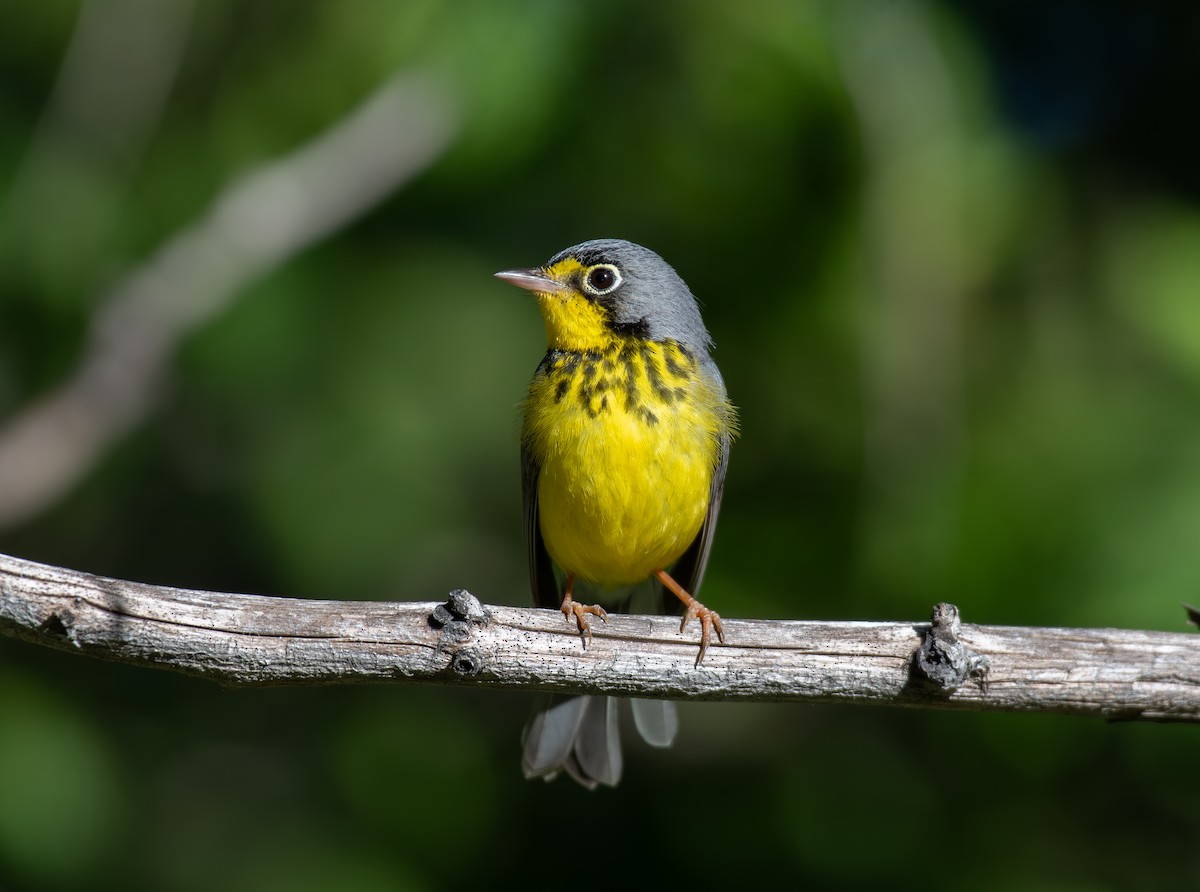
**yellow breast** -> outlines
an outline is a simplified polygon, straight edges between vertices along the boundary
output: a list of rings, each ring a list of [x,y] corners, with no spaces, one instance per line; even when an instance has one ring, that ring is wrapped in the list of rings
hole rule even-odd
[[[722,433],[730,421],[730,409],[719,384],[709,378],[691,353],[673,342],[660,343],[617,338],[597,351],[550,351],[532,382],[526,405],[523,438],[539,466],[538,493],[540,529],[550,555],[566,572],[602,585],[630,585],[673,563],[696,537],[705,516]]]

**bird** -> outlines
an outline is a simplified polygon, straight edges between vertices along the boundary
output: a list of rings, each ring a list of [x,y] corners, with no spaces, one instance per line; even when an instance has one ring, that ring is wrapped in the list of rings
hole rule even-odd
[[[497,278],[534,294],[545,325],[548,349],[534,373],[523,407],[521,454],[524,530],[531,588],[536,605],[559,610],[576,626],[585,648],[592,643],[592,619],[608,622],[604,606],[575,601],[577,582],[606,593],[657,578],[664,612],[682,602],[681,633],[694,618],[700,626],[698,669],[714,637],[725,643],[720,615],[697,600],[713,540],[732,442],[738,431],[737,414],[711,352],[713,345],[694,296],[678,273],[654,251],[622,239],[593,239],[564,249],[540,267],[497,272]],[[523,758],[525,776],[551,779],[563,771],[586,787],[617,784],[622,768],[615,699],[599,696],[559,697],[544,705],[525,731]],[[670,701],[633,700],[633,715],[640,734],[653,746],[670,746],[679,724]],[[566,578],[560,591],[554,564]]]

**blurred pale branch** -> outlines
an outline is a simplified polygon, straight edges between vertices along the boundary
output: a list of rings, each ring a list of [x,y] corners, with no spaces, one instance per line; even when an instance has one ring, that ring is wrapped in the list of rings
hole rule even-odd
[[[456,133],[458,116],[451,96],[425,73],[408,73],[394,76],[348,116],[298,150],[229,184],[202,218],[170,239],[157,253],[120,280],[93,317],[89,341],[76,371],[64,382],[0,426],[0,528],[15,525],[45,509],[81,479],[113,442],[139,423],[153,405],[169,361],[182,339],[226,308],[242,289],[299,251],[369,210],[438,157]]]
[[[985,679],[967,681],[951,692],[939,691],[915,674],[913,660],[931,628],[923,623],[759,621],[724,620],[727,645],[711,647],[703,665],[695,669],[696,629],[680,635],[676,617],[611,615],[608,624],[597,623],[592,646],[583,650],[578,635],[557,611],[482,606],[466,593],[455,593],[447,604],[307,600],[183,590],[115,580],[0,555],[0,634],[103,659],[180,672],[232,686],[402,681],[667,698],[862,703],[988,711],[1018,711],[1096,715],[1112,719],[1200,722],[1200,635],[1107,629],[1028,628],[962,625],[959,640],[990,664]]]
[[[32,209],[66,201],[77,202],[79,185],[85,178],[97,192],[88,195],[92,204],[104,206],[89,213],[97,220],[92,237],[110,230],[124,188],[157,124],[177,76],[192,22],[192,0],[87,0],[82,5],[52,93],[0,208],[0,219],[11,233],[21,235],[33,220],[57,220],[57,214],[34,214]],[[86,178],[64,172],[64,168],[86,169],[98,176]],[[63,191],[61,181],[69,178],[75,188]],[[63,205],[58,212],[71,213],[71,207]],[[100,182],[107,186],[100,195]]]

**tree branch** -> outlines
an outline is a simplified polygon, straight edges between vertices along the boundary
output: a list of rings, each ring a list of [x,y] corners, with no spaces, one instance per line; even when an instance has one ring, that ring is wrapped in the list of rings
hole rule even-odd
[[[859,703],[978,710],[1100,715],[1112,719],[1200,722],[1200,637],[1192,634],[1120,630],[958,626],[954,608],[940,604],[932,631],[929,623],[757,621],[724,620],[727,645],[711,647],[702,667],[694,668],[697,630],[681,635],[675,617],[613,615],[595,628],[593,644],[585,650],[573,628],[555,611],[481,605],[466,592],[455,592],[446,604],[307,600],[183,590],[115,580],[0,555],[0,633],[59,649],[207,678],[229,686],[404,681],[662,698]],[[956,650],[967,657],[963,678],[943,689],[920,668]]]
[[[302,146],[228,183],[205,214],[170,238],[157,252],[117,281],[94,316],[88,341],[75,371],[59,385],[0,425],[0,529],[21,523],[70,490],[116,440],[140,423],[156,402],[165,371],[182,340],[224,310],[246,286],[292,256],[366,212],[441,156],[458,131],[457,100],[432,73],[407,72],[394,75],[352,112]]]

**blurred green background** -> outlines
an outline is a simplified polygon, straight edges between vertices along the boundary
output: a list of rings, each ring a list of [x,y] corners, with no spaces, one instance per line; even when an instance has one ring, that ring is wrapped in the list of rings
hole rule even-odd
[[[153,369],[153,400],[70,484],[7,519],[0,551],[110,576],[187,587],[312,597],[432,600],[465,586],[490,603],[527,604],[517,458],[518,402],[545,346],[534,301],[490,277],[592,236],[628,237],[661,252],[699,295],[741,423],[703,600],[729,617],[925,620],[937,600],[955,601],[967,622],[1186,630],[1179,602],[1200,598],[1200,132],[1195,112],[1200,16],[1192,5],[1161,2],[685,2],[92,0],[0,7],[0,438],[81,362],[93,323],[128,274],[206,213],[230,182],[320,136],[398,72],[435,86],[448,135],[429,160],[365,214],[236,286]],[[679,744],[660,752],[629,739],[623,785],[597,793],[521,780],[518,741],[531,696],[402,686],[237,691],[0,640],[0,890],[459,889],[511,885],[714,884],[781,875],[789,886],[878,890],[955,876],[979,890],[1185,889],[1200,886],[1200,780],[1196,729],[1064,718],[767,705],[683,704]],[[159,283],[186,302],[188,282]]]

